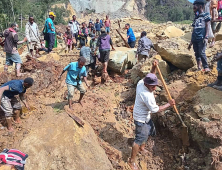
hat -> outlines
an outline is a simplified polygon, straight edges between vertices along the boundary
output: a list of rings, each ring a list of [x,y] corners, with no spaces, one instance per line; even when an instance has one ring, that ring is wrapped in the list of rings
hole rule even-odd
[[[49,15],[56,17],[57,16],[53,13],[55,12],[49,12]]]
[[[28,77],[28,79],[27,77],[24,81],[24,83],[30,84],[28,85],[33,85],[34,82],[33,78]]]
[[[195,0],[193,4],[193,5],[198,4],[203,4],[204,6],[205,2],[204,0]]]
[[[144,79],[144,83],[148,85],[153,85],[154,86],[158,85],[158,80],[155,74],[151,73],[149,73],[149,75],[148,73]]]
[[[106,32],[105,28],[101,28],[101,32]]]

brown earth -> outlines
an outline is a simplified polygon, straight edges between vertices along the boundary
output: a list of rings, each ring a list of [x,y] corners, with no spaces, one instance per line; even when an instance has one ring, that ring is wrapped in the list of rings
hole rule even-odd
[[[93,169],[108,169],[112,163],[112,169],[116,169],[129,170],[127,163],[131,150],[131,146],[134,136],[134,125],[132,115],[135,96],[135,86],[131,78],[130,72],[126,71],[121,76],[111,72],[109,80],[104,84],[97,83],[88,90],[83,100],[83,107],[76,102],[79,96],[79,92],[75,93],[73,106],[75,115],[79,116],[86,124],[83,128],[78,127],[66,113],[67,105],[67,100],[65,100],[67,92],[65,81],[65,74],[60,81],[58,77],[64,67],[71,61],[77,61],[79,51],[75,50],[72,54],[63,54],[64,49],[61,44],[61,48],[55,50],[55,54],[47,55],[44,54],[39,60],[28,58],[21,69],[36,80],[33,87],[27,91],[28,100],[31,105],[31,112],[23,107],[22,124],[14,124],[15,132],[10,134],[6,129],[3,115],[1,119],[2,126],[0,132],[0,150],[7,148],[17,148],[29,154],[27,169],[41,169],[45,168],[58,170],[63,169]],[[162,113],[154,114],[152,116],[157,129],[157,136],[149,138],[146,148],[149,152],[145,155],[139,154],[137,162],[141,170],[151,169],[170,170],[196,170],[221,169],[221,123],[218,119],[214,117],[208,121],[205,116],[198,116],[194,109],[194,104],[201,104],[206,105],[200,100],[196,100],[200,103],[196,103],[193,101],[200,96],[207,97],[209,96],[203,94],[212,90],[204,89],[208,83],[212,83],[216,78],[217,74],[215,64],[212,64],[212,73],[197,72],[194,68],[187,70],[176,70],[167,75],[168,71],[166,73],[166,80],[173,97],[176,99],[178,108],[181,115],[189,129],[190,141],[191,145],[187,148],[183,147],[180,137],[180,129],[181,125],[173,110],[169,109]],[[172,23],[167,23],[158,25],[147,22],[130,18],[121,19],[121,29],[128,22],[132,23],[133,28],[138,35],[141,31],[146,30],[153,42],[162,41],[169,38],[162,34],[167,27],[172,25]],[[160,84],[155,93],[159,105],[163,104],[167,101],[167,97],[161,84]],[[11,66],[9,74],[1,73],[0,78],[1,84],[15,78],[13,71]],[[114,41],[117,46],[124,46],[123,42],[114,30],[111,34]],[[212,57],[220,47],[221,43],[217,42],[216,46],[212,49],[208,49],[208,57]],[[221,100],[218,92],[214,90],[210,97],[217,96],[217,103]],[[142,78],[147,70],[143,69],[139,77]],[[117,21],[112,21],[115,22],[113,29],[118,27]],[[37,165],[39,160],[41,160],[41,164]],[[120,31],[125,34],[125,30]],[[89,75],[89,80],[91,83],[91,78]],[[102,160],[100,163],[97,158]],[[101,79],[98,76],[96,80]],[[186,48],[185,45],[181,49]]]

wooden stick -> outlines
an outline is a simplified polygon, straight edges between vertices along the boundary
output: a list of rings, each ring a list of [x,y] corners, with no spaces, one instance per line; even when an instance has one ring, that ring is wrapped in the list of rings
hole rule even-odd
[[[71,111],[66,110],[67,114],[78,124],[82,127],[84,126],[84,122],[78,117],[76,116],[72,113],[69,112]]]
[[[156,67],[158,72],[160,76],[160,78],[166,91],[168,96],[171,101],[172,99],[172,98],[167,86],[161,72],[158,65]],[[183,126],[186,127],[186,126],[181,117],[175,104],[173,107],[179,118]]]
[[[126,46],[126,47],[130,48],[129,44],[128,44],[121,34],[117,28],[116,30],[117,32],[120,36],[124,42]]]

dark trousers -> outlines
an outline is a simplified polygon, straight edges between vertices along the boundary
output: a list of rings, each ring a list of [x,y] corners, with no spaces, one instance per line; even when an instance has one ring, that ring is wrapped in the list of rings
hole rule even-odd
[[[201,60],[202,64],[202,65],[204,69],[207,68],[208,68],[207,58],[206,56],[205,49],[206,51],[206,46],[207,46],[203,40],[197,42],[193,42],[193,47],[195,54],[197,63],[198,62],[200,62]]]
[[[53,33],[48,33],[48,41],[49,47],[48,48],[48,52],[51,52],[54,47],[55,41],[55,34]]]
[[[78,46],[77,45],[78,33],[74,33],[73,36],[76,40],[76,44],[74,44],[74,46]]]
[[[136,44],[136,41],[131,42],[127,43],[129,44],[130,48],[134,48]]]

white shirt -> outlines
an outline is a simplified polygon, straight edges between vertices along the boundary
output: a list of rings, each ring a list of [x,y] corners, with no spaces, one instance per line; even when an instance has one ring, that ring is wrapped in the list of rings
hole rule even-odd
[[[39,42],[40,41],[40,37],[39,39],[40,35],[39,30],[37,24],[34,22],[32,25],[28,22],[26,25],[26,31],[25,31],[28,42],[33,42],[33,41],[35,42]]]
[[[137,85],[136,93],[136,97],[133,114],[134,120],[144,123],[149,121],[151,118],[151,113],[155,113],[159,111],[159,107],[156,103],[155,98],[153,92],[150,92],[148,88],[144,85],[144,81],[142,80],[140,80]]]
[[[68,23],[70,24],[67,25],[71,27],[71,31],[74,33],[78,33],[79,27],[79,25],[77,21],[72,21],[72,24]]]

